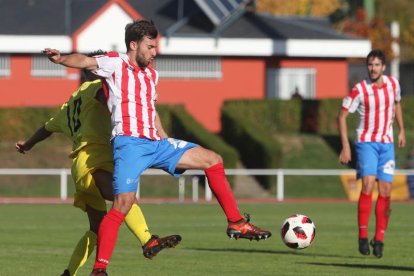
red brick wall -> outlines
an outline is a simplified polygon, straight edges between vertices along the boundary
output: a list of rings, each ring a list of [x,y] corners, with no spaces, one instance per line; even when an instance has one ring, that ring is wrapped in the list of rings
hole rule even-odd
[[[71,80],[64,78],[48,78],[32,77],[30,73],[31,67],[31,56],[23,55],[16,55],[11,57],[11,76],[6,78],[0,76],[0,89],[2,94],[2,98],[0,102],[0,107],[12,107],[35,106],[59,106],[66,101],[71,93],[76,90],[79,85],[79,79]],[[78,71],[74,69],[68,69],[68,73],[77,73]]]
[[[157,90],[159,95],[158,98],[159,103],[175,103],[184,104],[189,112],[200,122],[211,131],[218,132],[220,129],[220,110],[224,101],[229,99],[252,98],[260,99],[265,97],[265,63],[263,59],[257,58],[242,59],[230,58],[222,58],[222,78],[218,80],[215,79],[207,80],[200,79],[196,80],[174,80],[161,78]]]
[[[158,94],[158,103],[167,104],[183,104],[190,113],[209,130],[217,133],[220,129],[220,110],[224,100],[237,99],[264,99],[266,94],[266,60],[262,58],[233,58],[223,57],[222,62],[222,79],[205,79],[177,80],[161,78],[157,88]],[[25,106],[59,106],[66,101],[72,92],[76,90],[79,84],[79,79],[57,78],[35,78],[30,76],[31,56],[17,55],[11,58],[12,75],[8,78],[0,78],[0,89],[3,94],[0,107]],[[347,85],[348,75],[347,64],[344,59],[331,60],[313,59],[302,60],[296,59],[274,60],[270,66],[291,67],[312,67],[317,70],[316,79],[316,91],[318,99],[343,97],[347,92]],[[67,69],[72,76],[79,71],[73,69]]]

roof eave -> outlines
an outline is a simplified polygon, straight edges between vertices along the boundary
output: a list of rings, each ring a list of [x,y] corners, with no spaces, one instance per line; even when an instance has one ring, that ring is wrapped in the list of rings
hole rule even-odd
[[[165,38],[160,39],[160,54],[173,55],[195,55],[218,56],[281,56],[292,57],[345,58],[357,58],[366,57],[367,53],[371,50],[371,44],[369,40],[324,39],[291,39],[283,40],[261,39],[224,38],[200,37],[175,37]]]
[[[59,49],[62,53],[68,53],[72,52],[72,38],[69,36],[59,35],[53,36],[55,35],[0,35],[0,53],[40,53],[46,47]]]

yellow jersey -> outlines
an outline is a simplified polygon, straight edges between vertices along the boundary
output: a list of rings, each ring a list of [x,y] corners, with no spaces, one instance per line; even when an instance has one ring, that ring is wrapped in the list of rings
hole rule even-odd
[[[53,132],[57,132],[62,133],[72,140],[73,144],[70,157],[74,158],[82,148],[90,144],[110,145],[111,125],[110,115],[106,105],[103,104],[95,98],[98,92],[102,87],[100,79],[92,82],[86,82],[81,85],[78,90],[73,93],[67,102],[62,105],[59,113],[48,121],[45,125],[46,130]]]

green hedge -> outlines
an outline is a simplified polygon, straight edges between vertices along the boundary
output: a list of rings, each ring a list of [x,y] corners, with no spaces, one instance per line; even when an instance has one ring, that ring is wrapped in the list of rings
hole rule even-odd
[[[222,108],[222,135],[225,140],[235,146],[238,150],[244,165],[249,168],[278,168],[283,166],[282,145],[274,138],[284,134],[293,135],[303,133],[309,133],[319,137],[338,155],[341,145],[337,125],[337,118],[341,105],[342,99],[328,99],[324,100],[242,100],[226,101]],[[403,98],[402,102],[404,121],[407,134],[407,146],[403,149],[397,149],[400,167],[408,150],[413,147],[410,137],[414,130],[414,123],[411,119],[414,115],[414,96],[408,96]],[[348,133],[351,141],[353,141],[359,118],[358,114],[349,114],[348,119]],[[272,185],[272,178],[261,177],[260,182],[266,189]],[[398,127],[395,125],[395,134],[398,134]],[[307,166],[313,167],[308,161]]]
[[[182,106],[175,106],[159,105],[157,110],[162,120],[163,126],[167,133],[173,137],[197,143],[205,147],[215,151],[222,155],[227,168],[235,168],[239,158],[237,151],[226,143],[218,136],[205,129],[200,123],[196,122]],[[42,107],[38,108],[4,108],[0,109],[0,124],[2,129],[0,133],[0,139],[3,141],[16,141],[19,139],[25,139],[34,133],[34,131],[58,112],[59,108],[53,108]],[[63,137],[57,136],[58,139],[67,139]]]
[[[300,131],[301,107],[300,101],[263,100],[235,100],[233,101],[226,101],[223,106],[222,112],[224,111],[228,113],[238,114],[242,116],[243,122],[248,122],[256,126],[256,127],[271,133],[284,132],[296,132]]]
[[[337,118],[341,105],[342,99],[310,100],[279,100],[271,99],[269,100],[241,100],[225,101],[223,108],[228,112],[244,114],[242,120],[273,134],[282,133],[316,133],[324,135],[338,135],[337,122]],[[406,131],[414,130],[414,121],[409,119],[414,116],[414,96],[403,97],[402,103],[404,120]],[[359,117],[356,113],[348,115],[348,133],[353,136],[358,123]]]
[[[196,143],[204,147],[212,150],[220,154],[223,158],[226,168],[236,168],[239,159],[239,155],[237,151],[218,136],[210,132],[199,123],[187,112],[183,106],[164,106],[162,113],[159,111],[164,127],[164,121],[171,123],[166,129],[170,136],[180,139]]]
[[[233,112],[235,110],[226,105],[222,109],[221,119],[222,125],[222,130],[221,134],[225,140],[235,146],[239,152],[244,165],[249,168],[276,168],[280,167],[281,161],[281,146],[274,140],[270,138],[270,133],[259,127],[246,120],[244,112]],[[270,189],[275,180],[270,176],[260,176],[256,177],[261,185],[266,189]]]
[[[306,110],[309,112],[301,115],[304,117],[310,117],[314,114],[316,114],[316,118],[315,118],[317,126],[314,132],[321,134],[338,134],[338,129],[337,118],[341,105],[342,99],[329,99],[325,100],[313,101],[303,101],[303,105],[308,107],[301,110]],[[414,96],[408,96],[402,98],[402,103],[403,113],[405,128],[408,131],[414,131],[414,121],[409,119],[414,117],[414,109],[412,108],[414,105]],[[349,114],[347,119],[348,125],[348,133],[353,136],[359,120],[359,116],[356,111],[354,114]],[[395,122],[394,127],[397,133],[398,128]],[[309,107],[310,105],[314,108],[313,113]]]
[[[59,108],[0,108],[0,126],[1,124],[0,139],[3,141],[14,141],[17,139],[22,139],[30,136],[39,127],[44,124],[47,120],[53,116],[58,112]]]

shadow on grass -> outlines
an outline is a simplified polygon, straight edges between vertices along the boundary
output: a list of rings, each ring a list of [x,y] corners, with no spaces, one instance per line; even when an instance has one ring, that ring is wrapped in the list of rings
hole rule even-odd
[[[316,257],[324,257],[341,258],[356,259],[360,259],[364,257],[356,256],[346,256],[342,255],[326,254],[320,254],[306,253],[301,250],[285,250],[287,251],[279,250],[280,251],[274,250],[261,250],[243,249],[239,249],[219,248],[187,248],[185,249],[200,251],[221,252],[227,252],[248,253],[259,253],[270,254],[291,255],[303,256]]]
[[[384,270],[397,271],[410,271],[414,272],[414,267],[405,267],[397,266],[385,265],[357,264],[353,264],[345,263],[347,264],[335,263],[328,263],[308,262],[301,262],[301,264],[315,265],[320,266],[332,266],[336,267],[355,268],[376,269]]]

